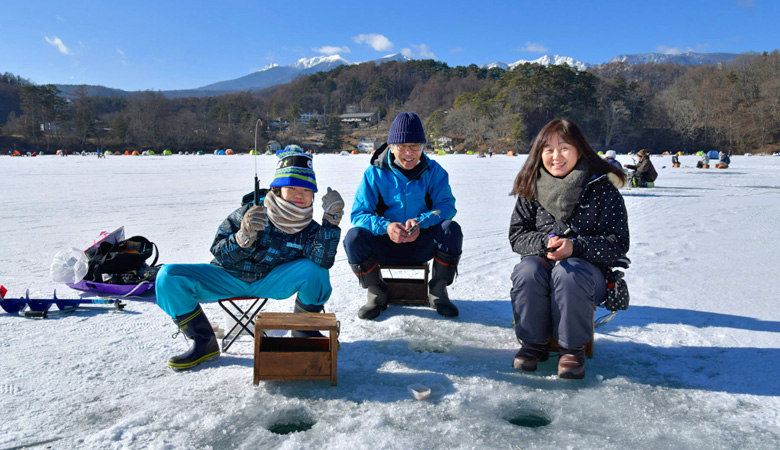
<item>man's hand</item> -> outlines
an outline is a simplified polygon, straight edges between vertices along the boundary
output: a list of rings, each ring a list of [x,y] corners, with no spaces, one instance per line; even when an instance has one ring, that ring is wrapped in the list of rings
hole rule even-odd
[[[263,206],[251,206],[246,212],[243,217],[241,224],[240,229],[236,234],[236,241],[242,248],[246,248],[250,246],[255,242],[258,232],[264,230],[268,224],[268,220],[266,212]]]
[[[407,235],[407,242],[413,242],[419,237],[420,233],[419,223],[418,220],[413,218],[406,221],[405,228]]]
[[[326,220],[335,226],[338,226],[342,217],[345,204],[342,198],[338,192],[328,187],[327,192],[322,199],[322,204],[324,213],[323,220]]]

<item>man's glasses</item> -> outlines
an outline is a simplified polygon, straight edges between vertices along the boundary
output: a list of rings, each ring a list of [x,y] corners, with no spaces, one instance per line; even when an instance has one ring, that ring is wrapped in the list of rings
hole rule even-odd
[[[421,152],[423,147],[422,144],[394,144],[395,148],[401,151],[414,152]]]

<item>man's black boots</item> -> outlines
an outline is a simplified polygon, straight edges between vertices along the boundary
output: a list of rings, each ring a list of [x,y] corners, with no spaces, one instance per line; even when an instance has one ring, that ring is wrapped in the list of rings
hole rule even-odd
[[[387,308],[387,286],[383,280],[378,262],[376,258],[373,256],[359,264],[350,264],[350,266],[358,278],[361,286],[367,289],[367,301],[365,305],[358,310],[358,317],[362,319],[369,320],[375,319],[381,312]]]
[[[445,253],[437,249],[434,258],[432,273],[431,279],[429,283],[429,305],[437,311],[441,315],[447,317],[455,317],[459,315],[458,309],[449,299],[447,291],[447,286],[452,284],[457,273],[457,265],[461,255],[453,255]]]
[[[200,363],[219,356],[220,354],[219,345],[216,337],[211,325],[199,304],[196,309],[190,313],[178,316],[173,319],[179,329],[185,336],[193,341],[191,348],[186,352],[180,355],[170,358],[168,363],[169,367],[178,370],[190,369]]]
[[[311,313],[321,313],[324,309],[324,305],[309,305],[305,304],[296,296],[294,308],[294,313],[302,313],[306,314]],[[322,337],[326,337],[317,330],[311,331],[294,330],[290,332],[292,337],[301,338]]]

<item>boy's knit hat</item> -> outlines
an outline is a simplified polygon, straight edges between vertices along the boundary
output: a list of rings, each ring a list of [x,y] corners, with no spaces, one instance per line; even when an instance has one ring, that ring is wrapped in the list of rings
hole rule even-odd
[[[315,174],[313,170],[312,157],[308,154],[300,147],[296,145],[289,145],[282,150],[277,151],[276,154],[280,159],[277,164],[274,178],[270,185],[272,187],[295,186],[309,189],[318,192]]]
[[[614,150],[607,150],[605,153],[605,158],[616,158],[616,151]]]
[[[415,113],[409,112],[402,112],[397,115],[390,128],[387,143],[390,144],[413,143],[427,143],[423,126],[420,118]]]

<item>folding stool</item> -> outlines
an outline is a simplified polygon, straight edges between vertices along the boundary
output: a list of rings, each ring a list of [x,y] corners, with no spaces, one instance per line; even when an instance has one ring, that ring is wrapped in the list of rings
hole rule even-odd
[[[242,331],[247,332],[254,340],[255,319],[267,302],[269,298],[241,297],[223,299],[217,300],[220,306],[235,322],[232,328],[226,331],[225,337],[222,340],[222,352],[226,352],[239,336]],[[244,309],[236,302],[243,300],[253,301],[248,308]],[[241,330],[236,331],[240,326]]]

